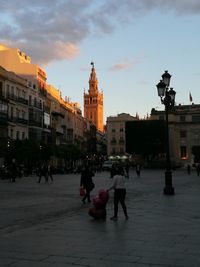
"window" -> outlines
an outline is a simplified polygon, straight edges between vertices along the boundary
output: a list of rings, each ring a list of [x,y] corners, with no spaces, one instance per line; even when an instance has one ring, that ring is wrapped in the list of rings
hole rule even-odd
[[[120,150],[120,154],[123,154],[124,152],[124,150],[121,146]]]
[[[29,95],[29,104],[31,107],[32,103],[32,97],[33,96]]]
[[[19,118],[20,116],[20,111],[17,107],[16,112],[16,117]]]
[[[17,141],[19,138],[19,134],[20,134],[18,130],[16,133],[16,137]]]
[[[11,96],[14,97],[14,88],[15,87],[11,86]]]
[[[13,139],[13,129],[11,129],[10,132],[10,138]]]
[[[13,118],[14,112],[14,108],[12,106],[10,110],[10,114],[11,120]]]
[[[183,130],[181,130],[180,133],[180,138],[186,138],[187,136],[187,132]]]
[[[119,142],[119,143],[123,144],[121,143],[124,143],[124,138],[122,137],[120,137]]]
[[[181,115],[180,118],[180,122],[185,122],[186,120],[185,116],[183,115]]]
[[[25,92],[25,91],[22,91],[22,96],[25,100],[25,95],[26,97]]]
[[[200,115],[193,115],[192,118],[192,122],[200,122]]]
[[[116,139],[113,137],[111,140],[111,144],[116,144]]]
[[[0,112],[6,114],[8,109],[8,107],[4,102],[0,100]]]
[[[26,139],[25,138],[25,132],[22,132],[22,140]]]
[[[112,154],[116,155],[115,154],[116,152],[115,148],[112,148]]]
[[[22,110],[22,119],[25,119],[25,112],[26,111]]]
[[[112,132],[115,133],[117,131],[114,129],[112,129]]]
[[[159,115],[159,120],[164,120],[164,116],[162,114],[160,117]]]
[[[16,91],[17,97],[20,97],[20,91],[18,87],[16,87]]]
[[[9,95],[10,89],[10,85],[8,83],[6,87],[7,93],[6,91],[7,95]]]
[[[120,128],[120,132],[123,132],[125,130],[122,128]]]
[[[187,150],[186,146],[182,146],[181,145],[180,150],[181,159],[186,159],[187,157]]]

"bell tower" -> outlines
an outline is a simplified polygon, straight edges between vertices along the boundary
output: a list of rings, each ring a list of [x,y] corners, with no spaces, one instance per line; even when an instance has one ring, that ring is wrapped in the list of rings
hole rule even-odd
[[[99,131],[103,132],[103,92],[99,92],[98,87],[98,80],[96,76],[96,71],[94,66],[94,62],[91,62],[92,67],[91,70],[89,81],[89,88],[88,92],[84,92],[84,117],[93,123]]]

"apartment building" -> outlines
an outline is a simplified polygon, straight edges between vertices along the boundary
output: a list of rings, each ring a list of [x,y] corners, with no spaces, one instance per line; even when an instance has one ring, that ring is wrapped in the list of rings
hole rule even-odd
[[[0,65],[8,71],[10,71],[25,79],[29,90],[27,90],[29,95],[28,94],[29,112],[29,138],[31,138],[38,141],[42,140],[43,128],[44,115],[43,111],[44,107],[44,103],[46,95],[46,73],[41,67],[36,64],[31,64],[31,57],[27,55],[18,48],[9,48],[3,45],[0,45]]]
[[[1,130],[0,131],[0,137],[15,140],[17,139],[22,140],[29,138],[28,117],[29,112],[28,99],[28,88],[26,80],[12,72],[6,70],[0,66],[0,126]]]
[[[121,113],[116,116],[111,116],[107,117],[106,127],[107,129],[106,136],[107,134],[107,154],[108,156],[113,155],[124,155],[126,152],[126,140],[125,125],[126,121],[132,121],[137,120],[137,118],[132,116],[129,114],[125,113]]]
[[[200,104],[192,104],[190,105],[179,105],[174,107],[169,113],[169,135],[170,153],[171,161],[178,165],[182,166],[188,164],[193,164],[196,160],[196,162],[200,162],[200,157],[199,159],[200,151]],[[151,119],[165,120],[165,112],[152,109],[151,114]]]

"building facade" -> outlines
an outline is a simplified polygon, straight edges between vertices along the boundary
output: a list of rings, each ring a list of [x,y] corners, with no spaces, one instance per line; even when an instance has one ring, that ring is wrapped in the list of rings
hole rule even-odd
[[[120,155],[124,155],[126,152],[126,140],[125,125],[126,121],[132,121],[137,120],[137,118],[125,113],[121,113],[116,116],[111,116],[107,117],[106,127],[107,129],[106,133],[107,137],[107,155],[109,156]]]
[[[0,137],[15,140],[23,140],[29,138],[28,123],[29,106],[28,105],[28,89],[26,80],[12,72],[7,71],[0,66],[0,116],[1,126]]]
[[[31,63],[31,58],[17,48],[9,48],[3,45],[0,45],[0,65],[8,71],[10,71],[25,79],[28,87],[29,88],[28,92],[29,114],[29,138],[40,141],[42,141],[43,131],[43,127],[44,115],[43,111],[44,109],[44,103],[46,96],[46,73],[40,66]]]
[[[94,67],[94,63],[90,63],[92,64],[92,67],[89,82],[89,89],[87,93],[85,91],[84,94],[84,117],[95,125],[97,130],[102,132],[104,131],[103,116],[103,93],[98,91],[98,80],[96,76],[96,72]]]
[[[82,116],[82,112],[79,104],[75,102],[71,102],[69,98],[63,99],[61,92],[53,86],[48,84],[46,72],[39,66],[31,63],[31,58],[17,48],[9,48],[0,44],[0,133],[0,137],[7,139],[14,140],[32,139],[40,144],[67,145],[73,144],[77,146],[82,150],[86,149],[89,153],[93,152],[101,152],[101,144],[105,147],[103,134],[104,130],[103,119],[103,93],[98,92],[98,82],[95,71],[94,64],[92,66],[89,83],[89,89],[88,94],[84,94],[85,106],[85,117]],[[95,134],[99,133],[100,139]],[[92,148],[89,142],[92,140]]]
[[[196,162],[200,162],[199,156],[200,154],[200,105],[194,104],[190,105],[179,105],[174,107],[169,113],[169,133],[170,155],[171,161],[178,166],[183,166],[187,164],[193,164]],[[165,111],[158,111],[152,108],[151,115],[151,119],[165,120]]]

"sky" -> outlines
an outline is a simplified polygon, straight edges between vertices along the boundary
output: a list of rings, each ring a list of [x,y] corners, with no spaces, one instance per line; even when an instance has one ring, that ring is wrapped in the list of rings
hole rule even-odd
[[[17,47],[31,57],[32,62],[42,66],[47,74],[47,83],[51,84],[60,90],[63,98],[68,97],[74,102],[80,103],[83,112],[83,93],[89,89],[89,78],[91,67],[90,62],[94,62],[100,90],[104,92],[104,124],[108,116],[115,116],[121,113],[128,113],[134,117],[137,112],[141,118],[151,113],[151,108],[164,109],[157,94],[156,85],[166,69],[172,76],[170,85],[176,92],[176,104],[190,104],[189,97],[190,92],[194,104],[200,104],[200,1],[196,0],[100,0],[33,0],[0,0],[0,43],[12,47]]]

